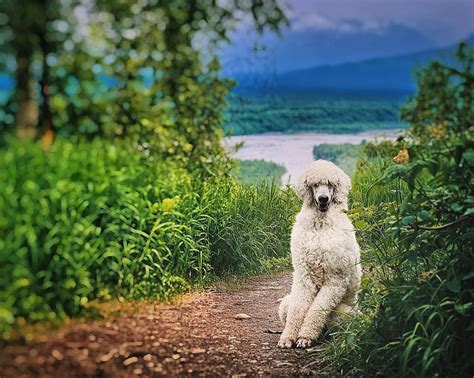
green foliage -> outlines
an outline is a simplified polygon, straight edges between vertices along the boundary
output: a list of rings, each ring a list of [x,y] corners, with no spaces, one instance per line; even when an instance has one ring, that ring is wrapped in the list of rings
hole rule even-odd
[[[350,177],[353,173],[362,145],[357,145],[346,143],[344,144],[321,144],[313,147],[313,155],[315,160],[322,159],[331,161],[337,165],[344,170]]]
[[[359,239],[364,249],[363,260],[365,276],[361,292],[361,313],[333,332],[335,338],[328,343],[327,353],[337,371],[349,375],[376,375],[425,377],[436,376],[471,376],[474,370],[473,358],[474,330],[472,323],[474,312],[474,267],[473,222],[474,184],[473,180],[474,160],[474,131],[471,124],[474,93],[474,51],[461,44],[458,54],[459,63],[455,68],[433,63],[418,74],[418,93],[403,110],[403,118],[412,124],[406,137],[389,147],[386,141],[382,146],[369,145],[359,162],[354,180],[351,217],[359,231]],[[400,151],[392,162],[395,150]]]
[[[336,133],[351,133],[377,129],[384,129],[405,128],[405,124],[399,121],[399,109],[402,102],[400,95],[375,94],[366,93],[324,92],[315,93],[303,91],[289,92],[283,93],[277,93],[273,95],[260,96],[249,94],[233,95],[230,99],[230,106],[226,112],[227,118],[225,129],[231,131],[233,135],[272,132],[314,131]]]
[[[258,273],[262,266],[266,266],[265,259],[288,257],[290,234],[295,215],[300,206],[300,202],[296,197],[292,189],[281,190],[278,186],[268,184],[258,186],[238,187],[226,191],[226,187],[221,187],[218,197],[211,191],[209,200],[217,201],[211,206],[213,210],[211,217],[215,220],[210,224],[210,240],[212,253],[211,264],[218,273],[228,272],[239,273]]]
[[[179,160],[190,170],[199,169],[203,175],[212,176],[228,171],[230,166],[221,143],[222,112],[226,104],[225,97],[232,83],[218,74],[220,68],[213,46],[227,39],[228,32],[234,28],[242,16],[247,15],[259,32],[267,28],[277,32],[281,24],[288,22],[277,0],[238,1],[222,4],[213,0],[140,1],[98,0],[85,4],[79,1],[39,0],[16,1],[7,0],[0,3],[0,28],[2,60],[10,63],[0,68],[17,78],[15,93],[0,120],[0,130],[12,128],[14,117],[19,136],[41,135],[48,130],[63,136],[80,135],[88,137],[129,138],[156,158],[165,159],[169,157]]]
[[[261,160],[239,160],[238,163],[237,172],[236,176],[239,182],[246,186],[251,184],[255,185],[265,183],[273,183],[277,185],[281,185],[281,179],[286,170],[284,166],[269,161]]]
[[[0,299],[0,334],[7,339],[13,323],[21,318],[31,321],[53,320],[82,313],[92,299],[107,300],[118,295],[133,299],[146,298],[165,299],[187,288],[189,284],[228,272],[265,272],[273,260],[287,257],[289,249],[289,230],[298,201],[290,191],[282,191],[274,186],[242,187],[231,178],[203,182],[176,164],[146,158],[146,151],[133,150],[128,143],[112,143],[99,139],[89,142],[83,140],[71,141],[58,139],[46,152],[34,143],[23,144],[9,138],[7,149],[0,150]]]

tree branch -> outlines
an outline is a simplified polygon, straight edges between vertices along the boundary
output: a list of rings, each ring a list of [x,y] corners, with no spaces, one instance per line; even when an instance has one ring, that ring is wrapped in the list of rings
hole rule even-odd
[[[440,226],[426,226],[414,225],[414,228],[417,229],[432,231],[442,230],[462,222],[470,218],[471,217],[463,217],[461,218],[456,220],[445,224]]]

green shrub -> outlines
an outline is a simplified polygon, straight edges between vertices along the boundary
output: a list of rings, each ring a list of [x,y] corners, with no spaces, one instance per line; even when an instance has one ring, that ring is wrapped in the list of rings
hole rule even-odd
[[[331,368],[345,375],[376,375],[426,377],[437,376],[471,376],[474,371],[473,353],[474,329],[472,321],[474,314],[474,268],[473,221],[474,185],[472,173],[474,169],[474,131],[471,121],[473,116],[474,80],[472,69],[474,62],[474,51],[469,52],[462,45],[458,53],[460,70],[434,63],[419,74],[419,92],[404,110],[403,117],[413,125],[406,137],[396,143],[368,146],[358,163],[352,196],[353,208],[350,213],[359,232],[359,240],[363,249],[362,262],[365,274],[361,290],[360,303],[361,313],[332,331],[334,338],[328,342],[325,353],[332,364]]]
[[[20,317],[30,321],[52,320],[82,313],[92,299],[107,300],[118,295],[133,299],[146,298],[166,299],[193,283],[227,271],[258,271],[266,269],[265,261],[277,257],[287,257],[289,249],[289,229],[297,201],[292,193],[269,186],[243,188],[230,177],[203,182],[171,162],[161,162],[145,157],[146,153],[132,150],[128,144],[97,139],[93,142],[57,140],[46,152],[34,143],[23,144],[8,139],[6,149],[0,150],[0,301],[0,332],[8,339],[10,326]]]

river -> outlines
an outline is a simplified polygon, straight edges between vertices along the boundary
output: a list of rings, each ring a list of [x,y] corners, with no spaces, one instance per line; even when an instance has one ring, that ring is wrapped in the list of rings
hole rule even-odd
[[[387,139],[393,140],[397,137],[401,130],[374,130],[351,134],[304,133],[290,134],[271,133],[252,135],[246,135],[229,137],[225,139],[224,143],[227,149],[232,150],[234,146],[238,143],[244,142],[243,147],[233,153],[233,157],[243,160],[252,160],[256,159],[270,161],[283,165],[286,169],[286,173],[282,176],[282,182],[294,184],[302,170],[313,161],[313,146],[321,144],[340,144],[344,143],[359,144],[364,140],[369,141]]]

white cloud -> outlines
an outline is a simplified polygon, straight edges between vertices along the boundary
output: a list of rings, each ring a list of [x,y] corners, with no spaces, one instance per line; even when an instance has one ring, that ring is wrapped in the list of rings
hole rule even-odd
[[[291,19],[291,25],[294,30],[321,29],[334,29],[336,26],[333,21],[332,21],[327,18],[316,13],[303,13],[305,14],[294,15]]]
[[[403,25],[417,30],[443,44],[452,43],[474,32],[474,0],[468,0],[356,0],[288,0],[293,8],[293,13],[290,18],[298,29],[319,28],[333,29],[349,31],[353,26],[348,26],[343,20],[354,19],[361,21],[363,28],[379,31],[383,31],[387,25],[394,24]],[[316,20],[311,27],[311,19]]]
[[[313,11],[295,12],[294,10],[290,13],[291,27],[294,30],[331,30],[348,33],[354,32],[358,32],[362,30],[370,30],[375,31],[380,30],[386,27],[388,23],[370,19],[366,20],[350,19],[332,19]]]

